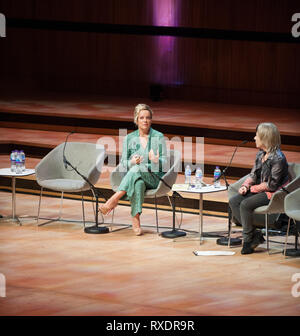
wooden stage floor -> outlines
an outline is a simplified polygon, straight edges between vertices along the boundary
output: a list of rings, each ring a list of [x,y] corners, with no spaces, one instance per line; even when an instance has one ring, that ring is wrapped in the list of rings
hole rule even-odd
[[[153,210],[144,209],[142,219],[146,233],[140,237],[134,236],[130,228],[103,235],[86,235],[81,224],[72,223],[53,223],[45,226],[37,227],[34,221],[23,221],[23,227],[7,221],[0,223],[0,246],[1,272],[6,276],[6,298],[1,298],[0,315],[56,315],[155,316],[231,316],[258,315],[300,316],[300,300],[292,295],[292,276],[300,270],[300,258],[284,258],[280,252],[268,256],[264,245],[259,246],[256,253],[246,256],[240,254],[240,247],[231,248],[236,252],[234,256],[194,256],[193,250],[228,250],[227,247],[216,245],[215,238],[205,239],[201,246],[198,241],[187,240],[176,242],[158,236],[155,231]],[[38,196],[17,194],[17,211],[19,215],[36,215]],[[204,216],[204,232],[216,231],[226,232],[227,219]],[[63,214],[77,219],[81,219],[81,209],[76,201],[65,200]],[[46,198],[42,210],[42,216],[56,216],[59,206],[59,200],[54,198]],[[0,192],[1,213],[8,216],[11,211],[11,194]],[[197,230],[198,216],[184,213],[182,228],[193,230]],[[115,221],[119,223],[129,223],[129,207],[120,206],[117,210]],[[160,226],[171,227],[171,213],[159,210]],[[92,204],[87,204],[86,208],[88,220],[92,218]],[[272,246],[282,247],[282,245],[274,244]],[[275,239],[283,240],[282,236]],[[105,221],[110,221],[110,215]],[[289,242],[294,242],[291,236]]]

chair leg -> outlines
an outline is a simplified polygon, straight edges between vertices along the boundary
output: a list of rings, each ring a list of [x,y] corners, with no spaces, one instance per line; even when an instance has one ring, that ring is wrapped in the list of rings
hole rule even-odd
[[[85,216],[84,201],[83,194],[81,191],[82,205],[82,209],[83,221],[84,229],[85,227]]]
[[[268,227],[268,214],[265,214],[265,224],[266,232],[267,248],[268,254],[270,254],[269,247],[269,242]]]
[[[111,222],[110,225],[112,230],[112,226],[114,222],[114,221],[115,207],[113,210]]]
[[[230,207],[228,207],[228,245],[229,249],[231,245],[231,241],[232,225],[232,212]]]
[[[40,195],[39,200],[38,210],[37,219],[37,223],[38,225],[40,213],[41,201],[43,189],[43,187],[41,187]]]
[[[42,197],[43,191],[43,187],[41,187],[41,191],[40,193],[38,209],[37,220],[37,225],[39,226],[43,226],[52,222],[58,221],[62,220],[63,204],[64,192],[61,192],[61,198],[60,205],[59,214],[58,218],[53,219],[47,218],[42,218],[44,219],[48,220],[47,221],[41,224],[39,224],[40,214]],[[82,214],[84,229],[85,227],[85,222],[86,224],[85,217],[85,210],[83,193],[81,191],[82,209]],[[78,220],[73,220],[76,221]]]
[[[288,223],[287,232],[285,242],[284,253],[284,257],[286,257],[287,242],[290,228],[290,224],[291,218],[289,218]]]
[[[299,249],[298,248],[298,235],[299,237],[298,231],[297,224],[295,219],[293,219],[295,227],[295,250]]]
[[[41,201],[42,201],[43,187],[41,187],[41,191],[40,194],[38,210],[37,221],[37,225],[39,226],[43,226],[50,223],[55,221],[59,221],[61,219],[62,209],[63,197],[63,193],[62,191],[60,206],[59,218],[55,219],[50,219],[45,222],[41,224],[39,224],[40,215]],[[47,219],[46,217],[45,219]]]
[[[61,193],[61,197],[60,208],[58,221],[59,219],[60,221],[62,214],[63,200],[63,196],[64,192]]]
[[[157,203],[157,199],[155,194],[155,203],[156,217],[156,223],[157,233],[159,233],[158,222],[158,216]]]
[[[93,191],[91,188],[92,193],[92,197],[93,199],[92,204],[94,216],[96,219],[96,214],[95,210],[94,201],[95,196]]]

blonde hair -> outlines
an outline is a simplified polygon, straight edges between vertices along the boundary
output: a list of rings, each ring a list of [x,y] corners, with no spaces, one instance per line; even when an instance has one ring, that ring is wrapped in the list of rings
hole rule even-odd
[[[280,148],[281,142],[281,138],[278,129],[275,124],[266,122],[265,123],[261,123],[257,126],[256,131],[261,141],[267,150],[267,152],[271,152],[275,151]]]
[[[145,110],[149,111],[150,113],[151,118],[152,120],[153,112],[149,106],[145,104],[139,104],[135,107],[134,112],[134,122],[137,126],[137,122],[139,115],[140,111]]]

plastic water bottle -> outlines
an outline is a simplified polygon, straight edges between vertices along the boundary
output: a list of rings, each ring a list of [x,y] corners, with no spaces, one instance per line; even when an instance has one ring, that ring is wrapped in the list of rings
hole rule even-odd
[[[26,168],[25,167],[25,154],[23,150],[20,151],[21,161],[21,166],[22,172],[24,172]]]
[[[201,182],[202,184],[203,173],[201,168],[199,167],[197,167],[195,175],[196,179],[196,188],[199,189],[200,189],[202,185]]]
[[[221,184],[220,183],[220,178],[217,182],[216,179],[221,176],[221,171],[219,167],[220,166],[216,166],[215,170],[214,171],[214,186],[215,188],[219,188]]]
[[[16,174],[21,174],[22,172],[22,166],[21,155],[20,151],[16,151]]]
[[[185,184],[190,184],[191,182],[191,169],[189,165],[187,165],[185,169]]]
[[[16,152],[17,151],[13,150],[10,155],[11,167],[11,172],[15,172],[16,170]]]

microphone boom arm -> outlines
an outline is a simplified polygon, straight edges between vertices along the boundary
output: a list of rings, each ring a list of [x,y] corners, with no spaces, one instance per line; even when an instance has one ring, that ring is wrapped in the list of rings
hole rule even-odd
[[[89,179],[79,172],[77,168],[70,163],[67,159],[65,155],[65,150],[67,142],[68,139],[70,135],[74,133],[75,132],[72,132],[68,134],[68,135],[65,142],[63,152],[63,161],[67,170],[68,165],[69,166],[85,181],[87,182],[91,189],[95,197],[96,201],[95,222],[95,226],[89,228],[85,228],[84,231],[87,233],[105,233],[109,232],[108,228],[104,227],[99,227],[98,224],[99,197],[100,193],[95,187],[89,180]],[[102,194],[103,198],[107,201],[107,198]]]

